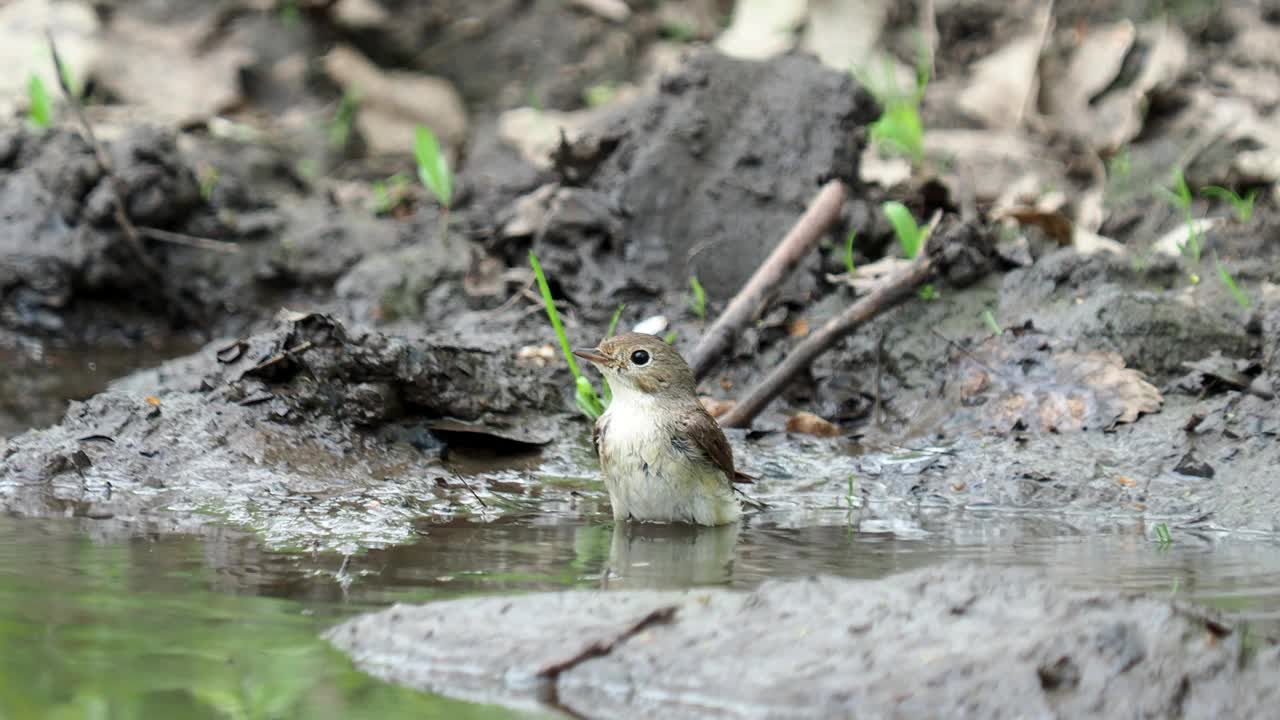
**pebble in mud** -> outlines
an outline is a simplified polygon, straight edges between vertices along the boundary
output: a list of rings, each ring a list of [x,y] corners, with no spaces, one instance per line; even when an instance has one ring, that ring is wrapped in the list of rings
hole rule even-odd
[[[629,716],[757,718],[898,717],[929,718],[1089,717],[1268,718],[1280,694],[1272,679],[1280,669],[1280,652],[1268,643],[1253,656],[1243,651],[1244,637],[1205,613],[1167,600],[1109,592],[1070,592],[1034,573],[952,565],[922,570],[873,581],[814,578],[768,582],[750,594],[717,589],[680,592],[565,592],[509,598],[473,598],[392,609],[359,617],[329,631],[328,639],[370,673],[393,682],[474,700],[530,706],[540,672],[577,656],[591,643],[614,644],[611,650],[561,671],[553,693],[560,705],[596,718]],[[651,624],[629,638],[625,635],[640,619],[669,605],[675,608],[671,621]]]

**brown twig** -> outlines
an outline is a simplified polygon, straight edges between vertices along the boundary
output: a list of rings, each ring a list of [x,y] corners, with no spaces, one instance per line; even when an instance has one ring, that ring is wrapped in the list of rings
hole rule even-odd
[[[758,315],[770,293],[789,276],[836,219],[848,195],[848,187],[839,179],[827,182],[810,203],[805,212],[733,299],[711,328],[706,331],[690,356],[690,365],[696,377],[702,377],[723,353],[729,349],[735,337],[752,318]]]
[[[230,254],[238,253],[242,250],[238,244],[149,227],[138,227],[137,229],[142,236],[159,241],[205,250]]]
[[[621,644],[653,625],[671,622],[679,606],[672,605],[655,609],[612,638],[593,641],[569,658],[545,666],[537,673],[538,677],[554,680],[561,674],[588,660],[607,655]]]
[[[751,389],[719,420],[723,427],[746,427],[787,385],[819,356],[861,325],[905,299],[933,274],[934,264],[925,248],[919,255],[907,266],[849,307],[840,315],[830,320],[800,343],[763,381]]]
[[[461,483],[479,503],[481,507],[487,509],[488,507],[487,503],[481,498],[467,481],[467,480],[457,473],[453,473],[453,476],[458,479]]]

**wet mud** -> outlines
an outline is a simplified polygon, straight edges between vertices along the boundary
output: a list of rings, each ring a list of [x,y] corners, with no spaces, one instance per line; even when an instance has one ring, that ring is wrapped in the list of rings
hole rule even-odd
[[[680,592],[571,592],[397,606],[352,620],[331,630],[326,636],[368,672],[397,683],[472,699],[526,707],[550,706],[589,716],[613,717],[652,713],[672,717],[830,717],[834,716],[989,717],[1265,717],[1276,692],[1270,677],[1280,669],[1280,650],[1271,644],[1255,647],[1213,615],[1180,603],[1124,593],[1065,591],[1036,573],[946,564],[870,582],[820,578],[767,582],[749,594],[715,589]]]

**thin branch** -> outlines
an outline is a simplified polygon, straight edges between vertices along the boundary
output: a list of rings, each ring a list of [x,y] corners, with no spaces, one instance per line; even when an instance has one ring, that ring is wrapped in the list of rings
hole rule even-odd
[[[704,376],[721,355],[728,351],[735,337],[761,311],[768,297],[793,271],[837,218],[848,195],[848,188],[842,180],[832,180],[825,184],[811,202],[806,210],[730,303],[728,307],[705,333],[690,355],[690,365],[696,377]]]
[[[222,241],[144,226],[137,228],[141,235],[154,240],[205,250],[230,254],[240,253],[241,248],[238,244]]]
[[[679,606],[671,605],[655,609],[611,638],[593,641],[569,658],[545,666],[537,673],[538,677],[554,680],[561,674],[588,660],[608,655],[618,646],[653,625],[671,622]]]
[[[928,280],[934,271],[934,263],[926,249],[922,249],[918,256],[908,265],[802,341],[763,381],[751,389],[719,420],[723,427],[746,427],[773,399],[820,355],[863,324],[907,298],[919,286]]]

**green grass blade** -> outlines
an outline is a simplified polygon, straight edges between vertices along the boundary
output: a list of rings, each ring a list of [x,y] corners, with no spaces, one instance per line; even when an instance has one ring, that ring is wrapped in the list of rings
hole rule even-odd
[[[625,304],[620,302],[611,318],[606,334],[606,338],[611,337],[615,334],[616,327],[625,308]]]
[[[29,79],[28,84],[29,118],[36,127],[47,128],[51,125],[52,111],[51,101],[41,78],[33,73]]]
[[[1000,335],[1004,332],[990,309],[984,309],[981,314],[981,318],[994,335]]]
[[[549,319],[557,336],[558,340],[567,363],[575,379],[583,378],[577,365],[565,333],[547,281],[534,251],[530,250],[529,255],[530,263],[534,271],[537,284]]]
[[[845,241],[844,254],[844,264],[846,271],[849,275],[853,275],[855,271],[854,256],[853,250],[855,238],[857,233],[856,229],[849,231]]]
[[[436,137],[429,127],[421,125],[416,127],[414,150],[420,179],[433,194],[441,205],[447,209],[451,207],[453,185],[447,159],[442,152]]]
[[[689,281],[692,294],[690,302],[690,306],[696,316],[700,319],[705,319],[706,315],[706,297],[704,289],[696,275],[691,275]]]
[[[907,258],[914,259],[919,252],[922,238],[920,229],[907,207],[898,201],[888,201],[882,204],[882,210],[892,225],[898,240]]]
[[[1215,265],[1220,278],[1239,306],[1244,309],[1249,309],[1251,305],[1250,299],[1245,291],[1239,287],[1234,278],[1220,260],[1215,251],[1214,256]]]

